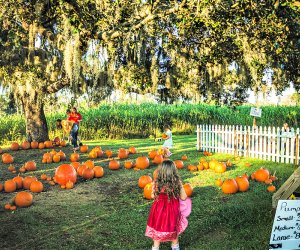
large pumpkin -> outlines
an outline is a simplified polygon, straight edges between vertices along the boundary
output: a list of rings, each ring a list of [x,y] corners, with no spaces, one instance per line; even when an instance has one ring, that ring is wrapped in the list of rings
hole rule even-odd
[[[222,192],[226,194],[232,194],[238,192],[238,186],[237,182],[233,179],[228,179],[224,181],[222,185]]]
[[[64,152],[61,151],[57,152],[56,156],[57,155],[61,156],[60,157],[61,162],[62,161],[66,160],[66,156]]]
[[[37,181],[37,178],[34,176],[27,176],[23,178],[23,188],[26,189],[30,189],[30,186],[33,181]]]
[[[154,159],[155,156],[158,155],[157,151],[155,150],[153,150],[148,153],[149,157],[149,158]]]
[[[2,154],[2,160],[4,164],[10,164],[14,162],[14,160],[13,156],[7,153],[3,153],[5,154]]]
[[[249,188],[249,182],[247,178],[243,176],[238,176],[240,177],[236,177],[235,179],[238,186],[238,190],[241,192],[246,192]]]
[[[31,181],[30,187],[30,191],[35,193],[39,193],[43,191],[44,187],[42,182],[38,181],[33,181],[32,183]]]
[[[217,160],[213,159],[210,161],[209,162],[209,168],[213,170],[215,170],[215,169],[219,162]]]
[[[92,168],[90,169],[94,168],[94,162],[92,160],[88,160],[83,164],[86,165],[88,168]]]
[[[120,148],[118,152],[118,156],[120,159],[124,159],[128,158],[128,154],[129,154],[128,150],[123,148]]]
[[[21,145],[22,149],[28,150],[26,149],[30,149],[30,144],[31,146],[30,142],[26,141],[24,141],[24,143],[23,141]]]
[[[53,145],[52,141],[45,141],[44,143],[46,148],[52,148],[53,146]]]
[[[183,161],[179,160],[175,160],[174,162],[177,169],[183,169],[184,168],[184,164]]]
[[[5,180],[4,187],[4,191],[7,192],[15,192],[17,188],[17,185],[15,181],[13,180],[7,180],[6,182]]]
[[[96,166],[93,168],[94,172],[94,176],[95,178],[99,178],[104,176],[104,171],[102,167],[100,166]]]
[[[83,172],[82,177],[87,180],[89,179],[93,179],[95,174],[93,169],[88,167],[89,168],[86,168]]]
[[[144,197],[149,200],[154,199],[151,197],[152,193],[152,188],[153,184],[151,183],[147,184],[144,188]]]
[[[255,173],[255,180],[261,182],[263,182],[267,180],[268,178],[269,180],[269,176],[270,174],[268,170],[263,168],[258,169]]]
[[[145,176],[141,176],[138,181],[138,186],[141,188],[143,188],[148,184],[152,182],[152,178],[148,175],[143,175]]]
[[[72,162],[76,162],[79,161],[80,156],[79,155],[78,153],[72,153],[70,157],[70,161]]]
[[[73,166],[72,166],[68,164],[63,164],[56,168],[55,173],[55,178],[56,182],[60,185],[66,185],[67,182],[70,181],[74,183],[75,183],[77,179],[77,175],[76,171]]]
[[[37,149],[39,145],[40,144],[36,141],[32,141],[30,144],[30,147],[33,149]]]
[[[75,170],[76,170],[82,165],[78,162],[72,162],[69,164],[73,166]]]
[[[192,196],[193,192],[193,187],[188,183],[187,183],[183,185],[183,187],[187,196],[190,197]]]
[[[84,153],[88,152],[88,146],[87,145],[83,145],[81,146],[80,147],[80,152]]]
[[[93,149],[94,150],[92,150],[88,153],[88,157],[94,159],[96,159],[98,156],[98,152],[97,151]]]
[[[224,173],[226,170],[226,164],[219,162],[218,162],[215,167],[215,169],[214,169],[216,173]]]
[[[163,155],[159,154],[160,155],[156,155],[153,160],[152,162],[155,164],[161,164],[164,160]]]
[[[17,142],[13,142],[11,145],[11,150],[16,151],[19,149],[19,144]]]
[[[13,181],[15,181],[17,186],[17,189],[21,189],[23,186],[23,177],[19,176],[17,176],[13,178]]]
[[[136,161],[136,167],[139,169],[144,169],[148,168],[150,164],[149,159],[145,156],[141,156],[137,158]]]
[[[30,207],[28,206],[32,205],[33,201],[33,197],[31,193],[24,191],[20,191],[22,192],[17,193],[15,197],[14,202],[17,205],[15,206],[22,207]]]
[[[111,160],[109,163],[109,169],[114,170],[118,170],[120,167],[120,162],[116,160]]]
[[[26,162],[24,166],[26,170],[31,171],[35,171],[37,169],[36,164],[34,161],[29,161],[27,162]]]
[[[83,174],[84,170],[88,168],[86,165],[82,165],[77,168],[77,173],[79,176],[83,176]]]

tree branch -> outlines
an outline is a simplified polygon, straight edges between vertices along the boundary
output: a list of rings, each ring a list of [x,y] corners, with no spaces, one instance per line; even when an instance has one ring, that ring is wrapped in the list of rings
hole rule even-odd
[[[45,92],[49,94],[52,94],[62,89],[70,84],[68,80],[65,78],[64,78],[60,80],[52,83],[52,84],[46,86]]]

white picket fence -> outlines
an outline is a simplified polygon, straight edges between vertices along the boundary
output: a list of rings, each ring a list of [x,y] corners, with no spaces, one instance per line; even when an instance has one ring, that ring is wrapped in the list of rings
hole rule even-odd
[[[242,126],[220,125],[197,125],[197,150],[213,152],[218,152],[231,154],[267,160],[275,162],[299,164],[299,127],[295,130],[291,128],[291,132],[284,132],[281,128],[256,126],[258,127]]]

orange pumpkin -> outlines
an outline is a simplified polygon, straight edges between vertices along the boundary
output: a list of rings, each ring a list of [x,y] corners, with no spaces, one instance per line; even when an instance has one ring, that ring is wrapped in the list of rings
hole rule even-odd
[[[40,142],[38,145],[39,150],[40,149],[44,149],[45,147],[45,146],[44,142]]]
[[[133,167],[133,165],[131,161],[125,161],[124,164],[124,168],[129,169]]]
[[[226,194],[232,194],[238,192],[238,185],[234,179],[228,179],[224,181],[222,185],[222,192]]]
[[[23,173],[27,171],[26,170],[24,166],[23,166],[19,168],[19,172]]]
[[[37,149],[39,145],[40,144],[36,141],[32,141],[30,144],[30,147],[33,149]]]
[[[15,171],[15,167],[12,165],[11,164],[8,168],[8,171],[13,172],[11,171]]]
[[[232,167],[232,162],[229,160],[227,160],[226,165],[228,167]]]
[[[91,150],[88,155],[89,158],[95,159],[99,156],[98,155],[97,151],[93,150]]]
[[[100,166],[96,166],[93,168],[94,172],[94,177],[96,178],[100,178],[104,176],[104,169]]]
[[[235,179],[238,186],[238,190],[241,192],[246,192],[249,188],[249,182],[247,178],[242,176],[238,176],[240,177],[236,177]]]
[[[89,179],[93,179],[94,178],[94,174],[95,174],[93,169],[88,167],[89,168],[86,168],[83,172],[82,177],[87,180]]]
[[[204,165],[201,163],[199,163],[197,167],[198,169],[198,171],[200,171],[204,170]]]
[[[187,168],[189,171],[194,172],[198,170],[199,169],[195,166],[191,164],[189,164]]]
[[[76,171],[73,166],[72,166],[68,164],[63,164],[56,168],[55,173],[55,181],[60,185],[64,185],[69,181],[73,181],[71,182],[76,183],[77,178],[77,174]]]
[[[86,165],[88,168],[92,168],[90,169],[94,168],[94,162],[92,160],[88,160],[83,164]]]
[[[13,181],[15,181],[17,188],[17,189],[21,189],[23,186],[23,178],[21,176],[17,176],[13,178]]]
[[[189,183],[185,183],[183,186],[184,189],[187,196],[190,197],[192,196],[193,192],[193,188]]]
[[[255,173],[255,180],[260,182],[264,182],[265,180],[269,179],[269,175],[270,175],[268,170],[263,168],[258,169]]]
[[[210,161],[209,162],[209,168],[213,170],[215,170],[216,167],[219,163],[217,160],[213,159]]]
[[[131,148],[130,146],[128,150],[129,154],[133,154],[137,153],[137,151],[135,147],[131,146]]]
[[[4,187],[4,191],[7,192],[15,192],[17,188],[17,185],[15,181],[13,180],[7,180],[6,182],[5,180]]]
[[[16,206],[21,207],[28,207],[32,205],[33,201],[33,197],[31,193],[24,191],[22,191],[17,193],[14,199],[14,204],[15,202]]]
[[[30,191],[35,193],[39,193],[43,191],[44,187],[42,182],[38,181],[32,181],[30,185]]]
[[[185,155],[183,155],[181,158],[181,160],[185,160],[183,161],[188,160],[188,157]]]
[[[145,156],[141,156],[137,158],[136,161],[136,167],[139,169],[144,169],[148,168],[150,164],[149,159]]]
[[[148,175],[143,175],[145,176],[141,176],[138,181],[138,186],[143,189],[146,185],[152,182],[152,178]]]
[[[53,146],[53,145],[52,141],[45,141],[44,143],[46,148],[52,148]]]
[[[68,181],[65,186],[66,189],[72,189],[74,187],[74,183],[70,181]]]
[[[26,162],[24,166],[27,171],[35,171],[37,169],[36,164],[34,161],[30,161]]]
[[[22,149],[26,150],[29,149],[30,149],[30,145],[31,145],[28,141],[24,141],[24,143],[23,141],[21,145]]]
[[[203,162],[202,164],[204,168],[205,169],[209,169],[209,163],[207,162]]]
[[[11,150],[15,151],[19,150],[19,146],[20,147],[18,143],[17,142],[13,142],[11,145]]]
[[[215,172],[218,173],[224,173],[226,170],[226,164],[219,162],[215,167]]]
[[[61,158],[59,157],[61,156],[57,154],[53,156],[53,162],[57,163],[60,162]]]
[[[161,164],[164,160],[163,155],[159,154],[160,155],[156,155],[153,160],[152,163],[157,164]]]
[[[128,150],[123,148],[120,148],[118,151],[118,156],[120,159],[124,159],[128,158],[128,154],[129,154]]]
[[[53,149],[50,151],[51,157],[52,157],[58,153]]]
[[[10,164],[14,162],[14,160],[13,156],[7,153],[3,153],[5,154],[2,154],[2,162],[5,164]]]
[[[252,165],[248,162],[246,162],[245,165],[245,167],[250,167]]]
[[[153,173],[153,179],[156,180],[158,176],[158,168],[154,170]]]
[[[59,152],[58,151],[56,155],[60,156],[60,160],[62,161],[66,160],[66,156],[64,152],[60,151]]]
[[[77,169],[77,173],[79,176],[83,176],[83,171],[87,168],[89,168],[87,166],[83,165],[79,166]]]
[[[75,170],[79,169],[77,168],[81,166],[82,165],[78,162],[71,162],[70,165],[74,167]]]
[[[60,142],[60,146],[65,147],[67,144],[67,142],[63,140],[61,141]]]
[[[270,175],[270,179],[273,181],[276,181],[277,179],[276,175],[275,177],[275,172],[273,175]]]
[[[110,150],[106,150],[105,153],[108,158],[111,158],[113,154],[114,153]]]
[[[6,203],[4,207],[6,210],[10,210],[11,206],[12,205],[8,203],[7,204]]]
[[[0,192],[3,191],[4,187],[4,186],[1,182],[0,184]]]
[[[184,168],[184,164],[183,161],[179,160],[175,160],[174,162],[177,169],[183,169]]]
[[[79,161],[80,157],[78,153],[72,153],[70,157],[70,161],[72,162],[76,162]]]
[[[216,187],[217,186],[221,187],[223,183],[224,182],[220,179],[219,179],[215,180]]]
[[[48,176],[47,175],[43,173],[40,178],[42,179],[40,180],[47,180]]]
[[[272,182],[272,180],[270,179],[268,179],[263,182],[266,184],[271,184]]]
[[[15,211],[16,210],[16,206],[12,205],[10,208],[11,211]]]
[[[111,160],[109,163],[109,169],[114,170],[118,170],[120,167],[120,162],[116,160]]]
[[[88,152],[88,146],[87,145],[83,145],[81,146],[80,147],[80,152],[84,153]]]
[[[30,189],[30,186],[33,181],[37,181],[37,178],[34,176],[27,176],[23,178],[23,188],[26,189]]]
[[[149,157],[149,158],[154,159],[155,156],[158,155],[157,151],[155,150],[153,150],[148,153]]]
[[[153,184],[151,183],[147,184],[144,188],[144,198],[145,198],[149,200],[153,199],[152,196],[152,188]]]
[[[268,191],[273,193],[274,192],[276,191],[276,187],[273,185],[269,185],[267,188]]]

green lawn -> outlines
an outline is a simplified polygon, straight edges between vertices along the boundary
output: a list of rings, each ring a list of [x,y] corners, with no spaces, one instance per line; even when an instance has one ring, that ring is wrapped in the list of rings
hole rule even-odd
[[[148,214],[152,201],[145,200],[137,184],[138,178],[142,175],[152,173],[156,166],[152,165],[148,169],[139,171],[129,170],[123,168],[118,171],[112,171],[107,168],[109,160],[102,158],[95,162],[105,168],[105,174],[103,178],[84,181],[80,178],[73,190],[64,190],[57,185],[53,187],[45,183],[45,191],[39,194],[34,194],[34,204],[30,207],[11,212],[6,211],[3,207],[15,194],[0,192],[0,249],[119,249],[138,250],[151,249],[152,241],[144,236]],[[189,182],[194,186],[193,203],[193,209],[189,219],[189,226],[180,238],[181,249],[199,250],[204,249],[267,249],[274,215],[271,204],[272,195],[266,191],[266,185],[251,181],[249,191],[245,193],[238,193],[234,195],[225,195],[213,184],[216,178],[235,177],[246,172],[250,174],[256,169],[262,166],[266,167],[273,172],[276,171],[279,180],[276,186],[280,186],[297,167],[291,165],[274,163],[250,159],[243,159],[238,162],[233,161],[234,166],[223,174],[217,174],[209,170],[194,173],[190,173],[185,169],[179,171],[180,175],[184,182]],[[141,154],[145,154],[151,149],[158,148],[162,143],[147,139],[134,139],[130,140],[114,140],[92,141],[86,142],[91,147],[99,145],[104,149],[112,149],[116,155],[117,148],[135,146]],[[58,164],[41,164],[42,154],[47,150],[29,150],[25,151],[11,152],[15,159],[14,165],[18,168],[25,162],[34,159],[38,164],[38,171],[22,174],[40,176],[43,172],[52,176]],[[189,136],[173,136],[176,144],[171,159],[175,160],[180,158],[182,154],[187,154],[189,159],[185,164],[191,163],[196,164],[203,155],[195,150],[196,139],[195,135]],[[7,170],[7,166],[0,162],[0,183],[15,176]],[[233,159],[232,155],[216,154],[209,158],[221,160]],[[72,151],[68,148],[62,148],[68,157]],[[87,154],[81,154],[80,162],[87,160]],[[248,168],[244,167],[244,162],[251,162],[252,166]],[[161,249],[169,249],[169,243],[164,243]],[[138,155],[130,155],[130,159],[134,159]]]

